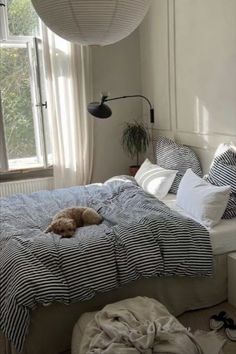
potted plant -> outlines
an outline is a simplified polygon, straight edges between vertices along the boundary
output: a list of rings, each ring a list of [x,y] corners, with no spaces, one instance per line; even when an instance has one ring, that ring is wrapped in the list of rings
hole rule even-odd
[[[131,176],[134,176],[138,170],[140,166],[140,162],[139,158],[141,153],[145,153],[149,145],[150,140],[150,136],[148,130],[147,130],[142,122],[134,121],[136,122],[126,123],[125,125],[122,136],[122,144],[123,148],[129,155],[132,158],[136,157],[136,165],[133,165],[129,167],[129,172]]]

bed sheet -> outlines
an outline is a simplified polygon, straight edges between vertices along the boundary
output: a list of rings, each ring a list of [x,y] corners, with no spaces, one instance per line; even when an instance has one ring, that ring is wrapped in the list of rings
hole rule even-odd
[[[229,253],[236,251],[236,218],[231,219],[222,219],[220,223],[216,225],[210,230],[208,230],[210,235],[213,251],[213,255],[219,255]],[[184,216],[191,217],[186,213],[178,206],[176,204],[176,195],[170,193],[162,200],[169,208],[178,212]]]

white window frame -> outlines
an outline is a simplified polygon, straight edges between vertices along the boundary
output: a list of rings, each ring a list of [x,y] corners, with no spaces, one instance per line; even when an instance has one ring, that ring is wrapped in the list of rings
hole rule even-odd
[[[6,40],[8,36],[6,29],[7,29],[6,9],[6,4],[5,0],[0,0],[0,20],[1,18],[0,25],[0,40]]]
[[[0,4],[2,4],[4,5],[0,6],[0,20],[1,18],[0,25],[0,41],[6,41],[10,43],[11,42],[16,43],[14,42],[24,43],[32,40],[33,36],[26,36],[10,35],[9,30],[8,22],[7,9],[7,0],[0,0]],[[40,35],[41,37],[41,32]]]
[[[25,160],[26,164],[29,163],[29,166],[21,167],[20,162],[21,159],[17,159],[19,162],[19,166],[14,168],[9,168],[9,161],[7,155],[6,143],[4,133],[4,124],[2,107],[1,102],[1,91],[0,94],[0,157],[0,173],[5,171],[9,172],[17,170],[30,169],[47,168],[51,165],[48,160],[47,146],[44,121],[45,121],[45,108],[47,108],[47,104],[46,100],[43,101],[41,86],[41,75],[39,61],[39,55],[38,46],[41,39],[30,36],[13,36],[9,34],[8,20],[7,15],[7,0],[0,0],[0,45],[8,47],[21,48],[28,48],[29,59],[30,63],[30,86],[32,106],[32,110],[34,127],[37,158],[40,164],[34,165],[30,165],[34,158],[26,158],[21,160]],[[33,46],[35,51],[36,62],[33,62],[32,51]]]

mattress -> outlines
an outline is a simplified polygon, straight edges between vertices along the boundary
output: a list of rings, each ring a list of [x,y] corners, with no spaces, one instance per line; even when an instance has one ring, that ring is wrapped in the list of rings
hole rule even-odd
[[[214,255],[218,255],[230,253],[236,251],[236,218],[226,220],[222,218],[221,222],[208,231],[209,231]],[[180,213],[181,215],[191,217],[183,211],[180,207],[176,205],[176,195],[172,194],[168,194],[163,201],[168,207]]]

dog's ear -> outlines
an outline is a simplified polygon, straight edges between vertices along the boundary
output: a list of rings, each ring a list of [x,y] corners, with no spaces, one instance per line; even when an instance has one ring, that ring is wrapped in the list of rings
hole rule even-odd
[[[52,231],[52,226],[50,224],[48,227],[48,228],[43,232],[48,233]]]

